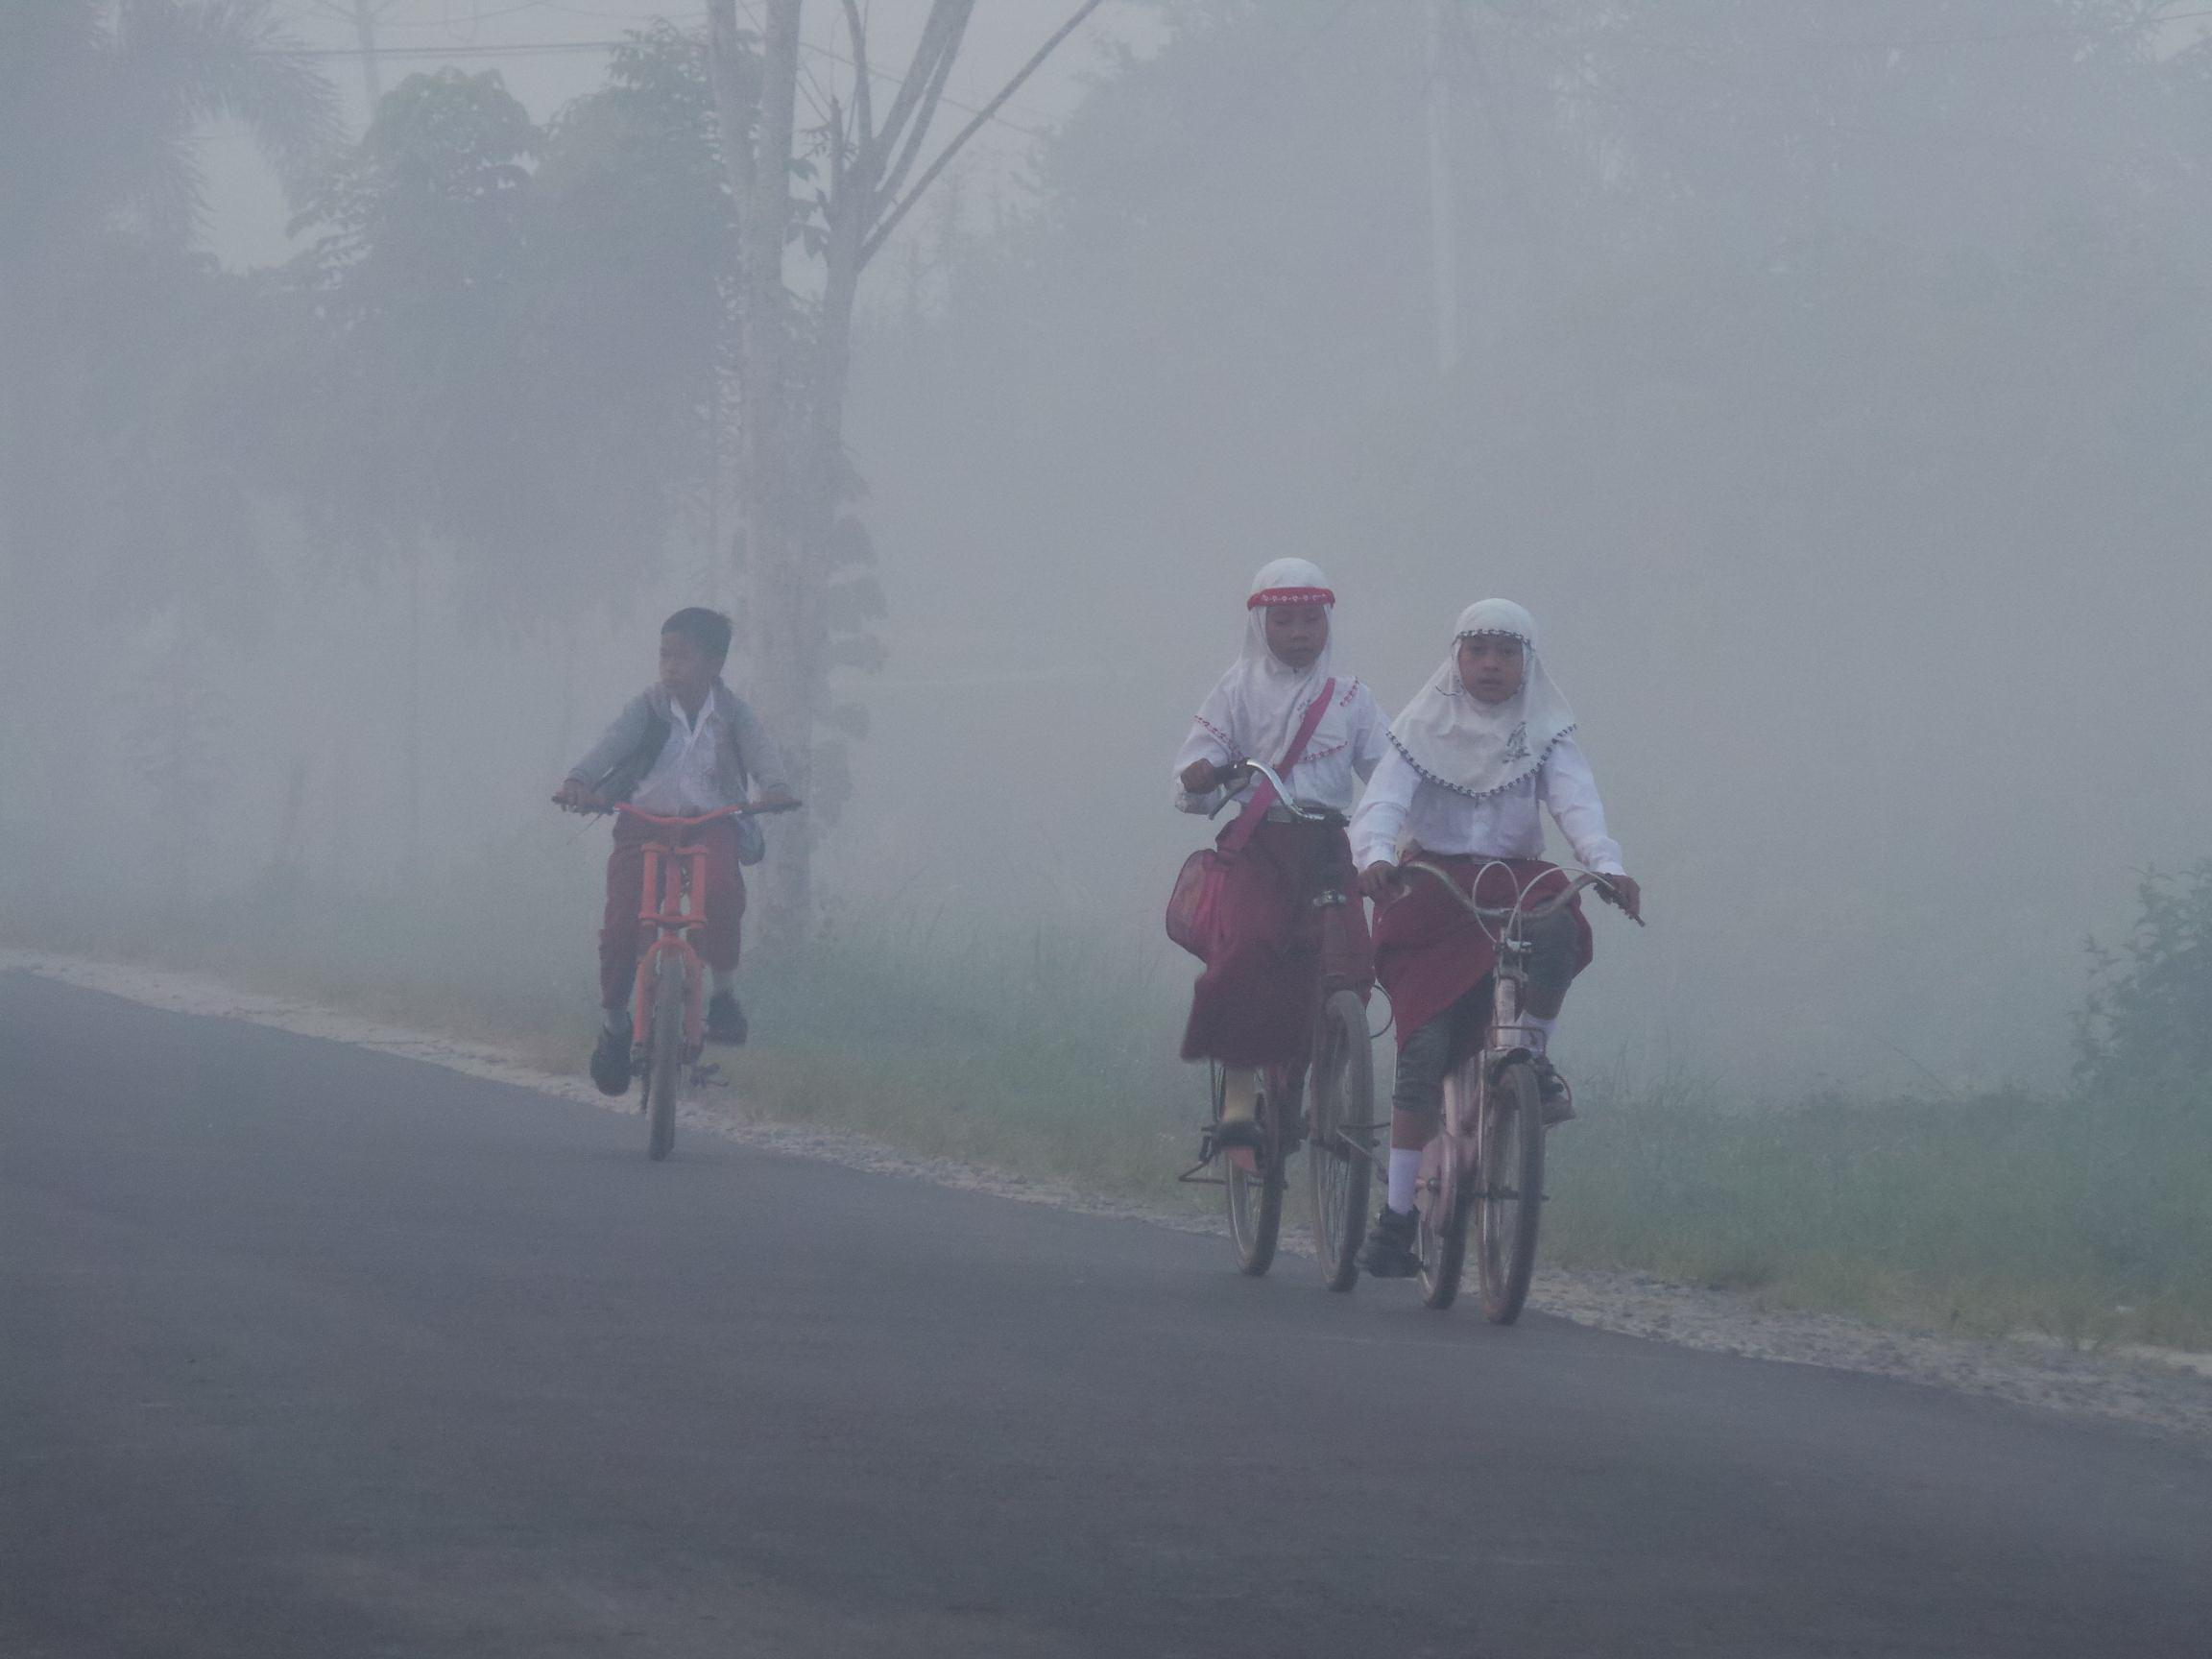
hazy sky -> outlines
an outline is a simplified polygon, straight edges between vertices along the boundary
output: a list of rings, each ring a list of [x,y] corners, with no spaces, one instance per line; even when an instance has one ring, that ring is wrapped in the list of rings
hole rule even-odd
[[[820,864],[830,900],[856,915],[948,914],[1022,928],[1065,926],[1184,974],[1156,920],[1174,867],[1206,828],[1167,810],[1167,759],[1240,637],[1249,573],[1284,553],[1318,560],[1344,594],[1339,656],[1394,711],[1441,659],[1450,620],[1474,598],[1503,593],[1535,611],[1653,918],[1648,933],[1600,922],[1600,970],[1575,997],[1584,1040],[1691,1053],[1776,1089],[2062,1077],[2087,935],[2125,928],[2137,869],[2212,856],[2208,538],[2205,179],[2201,86],[2179,76],[2152,109],[2063,27],[2011,31],[2004,0],[1955,0],[1936,38],[1910,0],[1663,0],[1558,48],[1605,64],[1619,85],[1565,75],[1543,31],[1615,12],[1466,5],[1489,55],[1466,64],[1453,149],[1465,358],[1438,373],[1426,104],[1433,65],[1413,0],[1270,0],[1193,36],[1164,30],[1158,6],[1117,0],[1031,84],[972,151],[968,235],[926,251],[931,306],[906,307],[907,260],[882,260],[865,285],[846,432],[888,603],[886,673],[841,687],[875,722],[851,757],[857,790]],[[442,548],[424,556],[419,696],[426,865],[451,871],[510,843],[565,864],[587,939],[592,854],[542,799],[652,662],[652,619],[684,603],[739,604],[732,562],[692,526],[683,546],[609,545],[601,598],[517,620]],[[251,880],[290,821],[322,879],[400,879],[409,596],[395,561],[364,571],[272,507],[258,552],[215,542],[278,624],[205,646],[194,670],[225,682],[230,775],[251,829],[208,851],[209,884]],[[380,23],[387,87],[417,67],[495,68],[540,120],[602,81],[605,42],[661,12],[656,0],[398,0]],[[284,255],[274,178],[234,134],[207,137],[211,241],[233,266]],[[1073,0],[981,0],[950,97],[977,105],[1064,19]],[[899,64],[926,0],[873,0],[879,64]],[[116,802],[147,804],[118,733],[85,739]],[[283,0],[304,38],[336,51],[352,32],[316,0]],[[841,83],[834,3],[808,8],[817,76]],[[326,60],[358,123],[360,60]],[[160,678],[175,618],[132,671]],[[1103,78],[1117,42],[1136,55],[1126,80]],[[2176,54],[2207,26],[2177,14]]]

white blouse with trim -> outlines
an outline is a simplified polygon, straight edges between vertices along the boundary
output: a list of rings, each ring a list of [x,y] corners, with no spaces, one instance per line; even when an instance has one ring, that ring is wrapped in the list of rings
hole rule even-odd
[[[1543,856],[1544,834],[1540,808],[1548,807],[1581,866],[1601,874],[1626,874],[1619,845],[1608,836],[1603,809],[1589,762],[1572,737],[1562,736],[1553,745],[1540,768],[1505,788],[1479,800],[1428,780],[1392,745],[1375,769],[1350,828],[1355,862],[1363,870],[1378,862],[1397,862],[1399,847],[1409,838],[1428,851],[1442,854],[1469,854],[1504,858],[1535,858]]]
[[[1286,779],[1298,802],[1350,814],[1358,796],[1358,783],[1374,773],[1380,760],[1389,752],[1388,724],[1366,685],[1355,679],[1341,685],[1298,762]],[[1201,757],[1220,767],[1248,758],[1260,758],[1274,766],[1280,756],[1251,757],[1233,738],[1201,719],[1195,721],[1174,762],[1173,805],[1180,811],[1206,815],[1223,803],[1223,792],[1218,788],[1194,795],[1184,790],[1179,778],[1184,769]]]

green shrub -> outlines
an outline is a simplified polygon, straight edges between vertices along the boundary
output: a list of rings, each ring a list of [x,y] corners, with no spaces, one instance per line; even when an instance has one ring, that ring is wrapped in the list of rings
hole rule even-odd
[[[2145,1100],[2177,1088],[2186,1093],[2212,1076],[2212,859],[2176,875],[2148,871],[2138,886],[2139,915],[2128,937],[2114,949],[2090,944],[2094,971],[2092,989],[2077,1020],[2078,1072],[2084,1084]]]

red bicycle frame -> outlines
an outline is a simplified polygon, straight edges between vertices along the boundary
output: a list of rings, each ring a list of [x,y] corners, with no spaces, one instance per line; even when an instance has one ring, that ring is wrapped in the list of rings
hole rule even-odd
[[[641,1047],[648,1044],[654,987],[661,957],[672,951],[681,957],[685,988],[685,1048],[686,1062],[697,1057],[704,1047],[705,969],[689,935],[706,922],[707,848],[685,837],[717,819],[743,815],[749,808],[737,805],[695,817],[664,817],[643,812],[626,803],[617,803],[615,810],[674,833],[668,840],[651,839],[643,844],[642,905],[638,924],[656,929],[652,943],[640,953],[633,998],[633,1043]]]

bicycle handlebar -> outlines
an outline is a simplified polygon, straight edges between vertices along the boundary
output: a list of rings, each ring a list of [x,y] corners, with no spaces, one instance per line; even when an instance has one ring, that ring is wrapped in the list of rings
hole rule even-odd
[[[1272,785],[1279,805],[1300,821],[1324,824],[1341,820],[1341,815],[1328,808],[1309,809],[1299,805],[1281,778],[1263,762],[1248,759],[1216,771],[1216,786],[1225,790],[1223,801],[1214,808],[1209,817],[1217,816],[1249,781],[1262,780]]]
[[[761,804],[741,803],[691,817],[666,816],[647,813],[626,802],[613,803],[613,810],[661,827],[685,829],[696,828],[725,817],[732,818],[762,815],[798,809],[802,803],[795,801]]]
[[[565,803],[555,797],[554,803],[565,810],[587,815],[626,814],[663,828],[696,828],[725,817],[756,816],[798,810],[804,804],[796,800],[765,803],[743,803],[716,809],[702,815],[686,817],[658,815],[645,812],[625,802],[595,805]]]
[[[1605,884],[1605,878],[1589,871],[1575,872],[1565,888],[1553,896],[1531,906],[1518,902],[1508,907],[1489,907],[1477,904],[1441,867],[1422,859],[1414,859],[1398,866],[1403,871],[1418,871],[1434,878],[1452,897],[1480,922],[1508,921],[1516,916],[1525,921],[1541,920],[1563,908],[1580,892],[1587,888]]]

